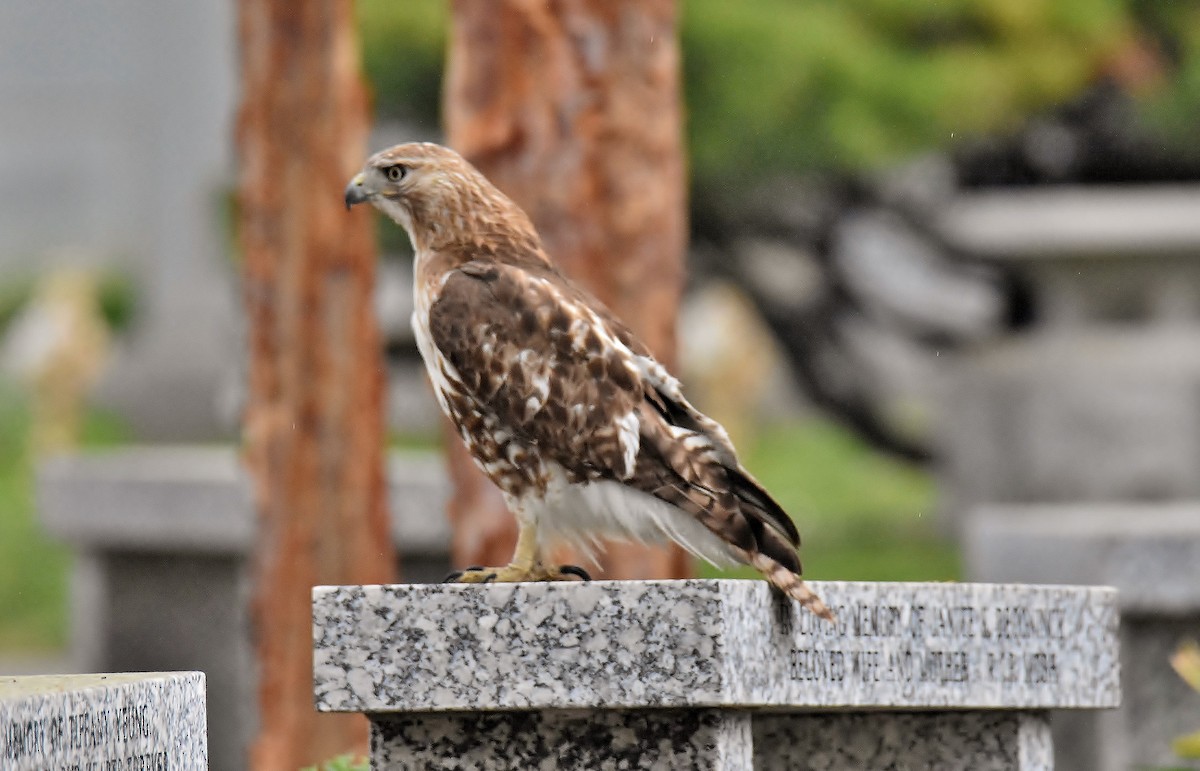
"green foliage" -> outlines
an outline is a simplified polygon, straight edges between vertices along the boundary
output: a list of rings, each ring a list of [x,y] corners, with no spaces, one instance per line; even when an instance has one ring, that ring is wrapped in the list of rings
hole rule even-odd
[[[29,417],[23,403],[14,390],[6,389],[0,393],[0,647],[20,649],[37,649],[59,644],[64,638],[66,575],[66,549],[51,542],[38,531],[33,515],[31,468],[26,451]]]
[[[1182,2],[1175,0],[1145,0],[1136,4],[1142,24],[1163,41],[1162,45],[1171,49],[1178,68],[1172,77],[1158,89],[1144,96],[1144,116],[1147,123],[1173,151],[1195,157],[1200,147],[1200,123],[1196,120],[1200,112],[1200,2],[1193,0]]]
[[[33,464],[26,449],[30,417],[23,395],[0,382],[0,649],[37,651],[63,646],[66,638],[66,598],[69,549],[42,533],[35,514],[33,487]],[[122,422],[111,415],[94,412],[88,415],[83,428],[84,444],[90,447],[110,446],[127,440],[128,433]]]
[[[767,428],[743,459],[747,466],[794,518],[805,541],[801,553],[806,575],[815,579],[883,581],[931,581],[956,579],[960,573],[958,552],[952,542],[938,532],[934,518],[934,486],[928,472],[877,453],[848,431],[825,420],[813,419],[798,425],[777,425]],[[744,568],[728,572],[705,569],[704,575],[753,576],[754,572]]]
[[[137,308],[137,290],[135,284],[126,274],[108,273],[101,277],[98,287],[98,301],[101,315],[110,329],[118,332],[128,329],[135,316]]]
[[[4,332],[8,325],[17,315],[31,296],[33,289],[33,279],[26,279],[10,280],[0,284],[0,335]]]
[[[360,0],[356,6],[362,45],[364,69],[368,80],[373,86],[377,114],[384,117],[405,119],[430,127],[437,125],[448,22],[447,4],[441,0]]]
[[[301,769],[301,771],[370,771],[370,761],[366,758],[356,758],[352,755],[347,754],[335,758],[325,762],[318,767],[312,766]]]
[[[864,170],[965,136],[1009,130],[1034,111],[1072,96],[1094,76],[1098,64],[1122,39],[1128,24],[1123,3],[1112,0],[954,0],[936,3],[907,0],[860,0],[854,3],[796,2],[781,0],[729,3],[718,0],[687,0],[683,5],[683,33],[690,144],[700,181],[753,177],[775,168]]]
[[[390,258],[400,258],[412,255],[411,245],[404,229],[387,217],[375,217],[376,236],[381,254]]]
[[[116,272],[107,272],[100,276],[97,288],[100,313],[109,328],[118,332],[128,329],[135,316],[137,308],[137,287],[127,275]],[[31,276],[0,282],[0,335],[4,332],[9,323],[17,316],[32,297],[36,289],[36,279]]]

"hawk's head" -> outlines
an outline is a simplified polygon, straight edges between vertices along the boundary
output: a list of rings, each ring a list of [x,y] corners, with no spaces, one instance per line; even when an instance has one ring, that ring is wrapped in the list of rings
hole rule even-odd
[[[389,148],[370,157],[361,172],[351,180],[345,191],[346,207],[368,201],[406,229],[417,248],[443,246],[449,243],[477,240],[483,233],[493,238],[507,230],[532,234],[532,228],[523,212],[469,163],[453,150],[431,143],[408,143]]]

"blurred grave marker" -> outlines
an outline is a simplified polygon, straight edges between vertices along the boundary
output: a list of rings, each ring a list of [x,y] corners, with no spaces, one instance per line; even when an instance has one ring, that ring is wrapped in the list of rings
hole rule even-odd
[[[98,390],[99,401],[117,409],[139,436],[162,441],[231,435],[234,424],[218,408],[237,374],[235,291],[225,254],[222,223],[232,155],[228,136],[234,108],[235,62],[232,3],[148,6],[128,0],[96,0],[85,5],[57,2],[10,5],[0,11],[0,103],[5,106],[0,128],[0,283],[26,274],[65,267],[117,270],[132,277],[139,297],[137,321],[114,349],[114,360]],[[64,253],[85,244],[87,255]]]
[[[71,666],[82,671],[127,671],[157,669],[201,670],[207,676],[210,760],[213,771],[242,771],[257,720],[254,667],[246,605],[255,522],[249,477],[231,448],[190,446],[137,446],[94,456],[64,456],[47,460],[39,469],[37,508],[45,529],[74,548],[74,569],[71,585]],[[450,489],[441,457],[425,453],[393,453],[389,468],[392,543],[405,567],[406,581],[440,581],[449,571],[449,527],[442,513]]]
[[[206,771],[205,678],[199,671],[125,674],[49,675],[0,678],[0,765],[7,771],[36,771],[92,769],[119,771]]]
[[[1174,764],[1169,741],[1186,727],[1184,704],[1197,702],[1173,677],[1166,660],[1183,630],[1200,623],[1200,530],[1200,259],[1200,188],[1164,186],[988,193],[960,197],[943,212],[940,225],[948,242],[961,252],[1006,267],[1028,294],[1031,322],[1019,334],[968,347],[955,360],[939,417],[943,451],[941,468],[946,514],[965,542],[967,575],[977,580],[1102,583],[1121,588],[1123,662],[1127,707],[1101,717],[1059,718],[1055,724],[1060,768],[1109,771],[1141,764]]]

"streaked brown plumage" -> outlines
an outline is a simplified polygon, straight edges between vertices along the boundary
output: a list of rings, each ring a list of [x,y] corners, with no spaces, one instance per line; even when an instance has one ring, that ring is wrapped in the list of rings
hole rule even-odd
[[[799,535],[789,517],[741,465],[724,429],[685,400],[680,385],[603,305],[561,275],[551,263],[526,215],[459,155],[436,144],[416,143],[397,146],[372,156],[346,189],[346,205],[369,201],[407,230],[416,251],[414,329],[439,402],[458,430],[476,463],[501,489],[521,528],[517,552],[509,567],[466,572],[460,581],[558,579],[562,573],[541,563],[542,543],[557,537],[588,549],[603,535],[650,541],[670,539],[711,562],[752,564],[770,582],[825,619],[833,616],[800,578]]]

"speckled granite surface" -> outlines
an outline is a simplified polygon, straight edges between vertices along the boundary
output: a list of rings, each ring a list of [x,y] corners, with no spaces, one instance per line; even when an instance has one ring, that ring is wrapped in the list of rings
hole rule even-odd
[[[1050,771],[1053,767],[1053,751],[1047,719],[1043,713],[991,712],[793,714],[758,714],[753,720],[754,764],[756,771],[861,771],[873,770],[950,771]]]
[[[319,710],[377,712],[603,707],[608,708],[716,706],[859,707],[904,709],[1093,708],[1119,704],[1116,592],[1102,588],[977,584],[813,583],[839,618],[835,627],[774,596],[763,581],[694,580],[497,585],[410,585],[315,588],[314,593],[314,686]]]
[[[375,771],[474,769],[493,771],[524,771],[528,769],[669,769],[745,771],[1052,771],[1053,755],[1046,715],[1032,712],[850,713],[773,713],[742,710],[668,709],[646,710],[553,711],[379,715],[372,717],[372,761]]]
[[[208,769],[205,712],[205,685],[203,672],[8,677],[0,676],[0,768],[9,771],[202,771]]]
[[[718,710],[558,710],[552,711],[386,715],[372,718],[371,758],[374,771],[433,771],[443,769],[531,770],[587,769],[593,771],[656,769],[686,769],[690,771],[745,771],[753,767],[750,713],[742,711]]]

